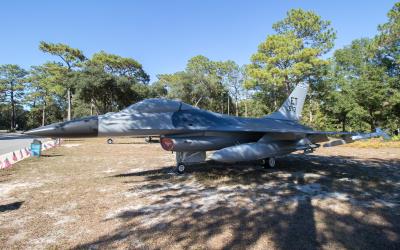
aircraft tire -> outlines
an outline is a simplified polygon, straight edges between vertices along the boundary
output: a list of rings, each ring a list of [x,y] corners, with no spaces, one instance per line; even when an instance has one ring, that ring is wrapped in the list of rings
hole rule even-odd
[[[268,157],[268,165],[270,168],[274,168],[276,165],[276,161],[274,157],[270,157],[269,159]]]
[[[186,166],[184,164],[180,163],[178,163],[176,167],[176,172],[179,174],[183,174],[185,171]]]
[[[107,140],[107,144],[113,144],[113,140],[114,139],[110,138]]]
[[[270,158],[263,159],[262,163],[264,168],[274,168],[276,165],[276,159],[274,157],[270,157]]]

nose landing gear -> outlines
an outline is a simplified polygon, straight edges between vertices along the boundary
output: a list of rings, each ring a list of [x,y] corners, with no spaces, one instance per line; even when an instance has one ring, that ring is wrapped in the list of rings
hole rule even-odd
[[[276,165],[276,159],[273,157],[269,157],[271,158],[267,158],[262,160],[262,164],[264,168],[274,168]]]
[[[175,169],[175,171],[179,174],[183,174],[185,172],[185,168],[186,168],[184,164],[182,163],[178,163]]]

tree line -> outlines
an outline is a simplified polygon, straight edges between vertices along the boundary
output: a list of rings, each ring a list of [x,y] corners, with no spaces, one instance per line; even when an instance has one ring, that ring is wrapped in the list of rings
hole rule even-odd
[[[337,34],[329,21],[324,19],[315,12],[298,9],[289,10],[285,18],[273,24],[274,33],[267,36],[251,56],[248,65],[239,65],[232,60],[222,61],[213,61],[202,55],[195,56],[189,59],[185,69],[174,73],[157,75],[157,80],[151,83],[148,75],[139,62],[132,58],[128,58],[101,51],[87,58],[82,50],[59,43],[40,42],[39,49],[44,53],[54,55],[54,60],[38,66],[33,66],[28,70],[13,64],[0,65],[0,129],[27,129],[51,123],[89,115],[97,115],[119,110],[133,103],[146,98],[165,98],[178,99],[197,107],[231,115],[259,117],[277,109],[297,84],[307,82],[310,86],[310,96],[307,100],[303,114],[303,123],[318,129],[352,131],[356,130],[365,131],[381,127],[393,130],[399,127],[400,115],[400,3],[396,3],[388,13],[387,22],[378,26],[377,35],[373,37],[356,39],[351,44],[332,52]]]

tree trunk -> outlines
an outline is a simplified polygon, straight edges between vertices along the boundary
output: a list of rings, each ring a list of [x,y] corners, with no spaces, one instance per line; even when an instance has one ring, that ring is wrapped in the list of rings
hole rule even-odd
[[[225,113],[224,112],[224,104],[223,95],[222,93],[222,97],[221,100],[222,98],[221,107],[221,114]]]
[[[310,98],[309,102],[309,106],[310,104],[309,109],[309,123],[310,125],[313,121],[312,105],[312,101]]]
[[[286,77],[285,82],[287,94],[287,96],[289,96],[291,92],[290,85],[290,83],[287,77],[286,75],[285,79]]]
[[[96,115],[99,115],[100,113],[100,108],[95,99],[91,99],[93,100],[93,108],[95,109],[96,113]]]
[[[198,107],[198,106],[200,102],[203,98],[203,96],[202,96],[195,102],[194,106],[197,107]]]
[[[342,118],[342,132],[345,132],[346,130],[346,116],[345,114]]]
[[[45,124],[46,112],[46,102],[44,102],[42,112],[42,126],[46,125]]]
[[[15,127],[15,123],[16,115],[15,109],[14,94],[13,83],[11,83],[11,89],[10,93],[11,105],[11,129],[12,131]]]
[[[247,99],[245,102],[245,117],[248,117],[248,113],[247,104]]]
[[[230,102],[229,93],[228,96],[228,103],[227,110],[227,114],[230,115]]]
[[[238,102],[236,99],[235,106],[236,116],[238,116]]]
[[[371,116],[370,121],[370,125],[371,131],[374,131],[375,129],[375,122],[373,117],[373,113],[372,110],[369,110],[370,118]]]
[[[291,92],[289,83],[286,83],[286,84],[287,98],[289,96]]]
[[[67,120],[70,121],[71,119],[71,105],[72,107],[71,102],[71,90],[69,87],[67,90],[68,107],[68,113]]]
[[[272,94],[273,96],[274,112],[277,108],[277,98],[276,87],[274,83],[273,85]]]
[[[92,117],[93,115],[93,110],[94,106],[93,101],[93,97],[91,100],[90,109],[90,113]]]

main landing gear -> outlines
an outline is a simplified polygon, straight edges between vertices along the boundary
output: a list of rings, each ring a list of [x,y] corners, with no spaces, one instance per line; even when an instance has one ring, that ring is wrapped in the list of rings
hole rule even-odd
[[[206,158],[206,152],[204,151],[199,151],[195,152],[176,152],[176,161],[177,163],[175,169],[174,169],[176,173],[181,174],[185,172],[186,167],[187,165],[197,163],[204,162]]]
[[[276,159],[273,157],[269,157],[271,158],[267,158],[262,160],[262,164],[264,168],[274,168],[276,165]]]

